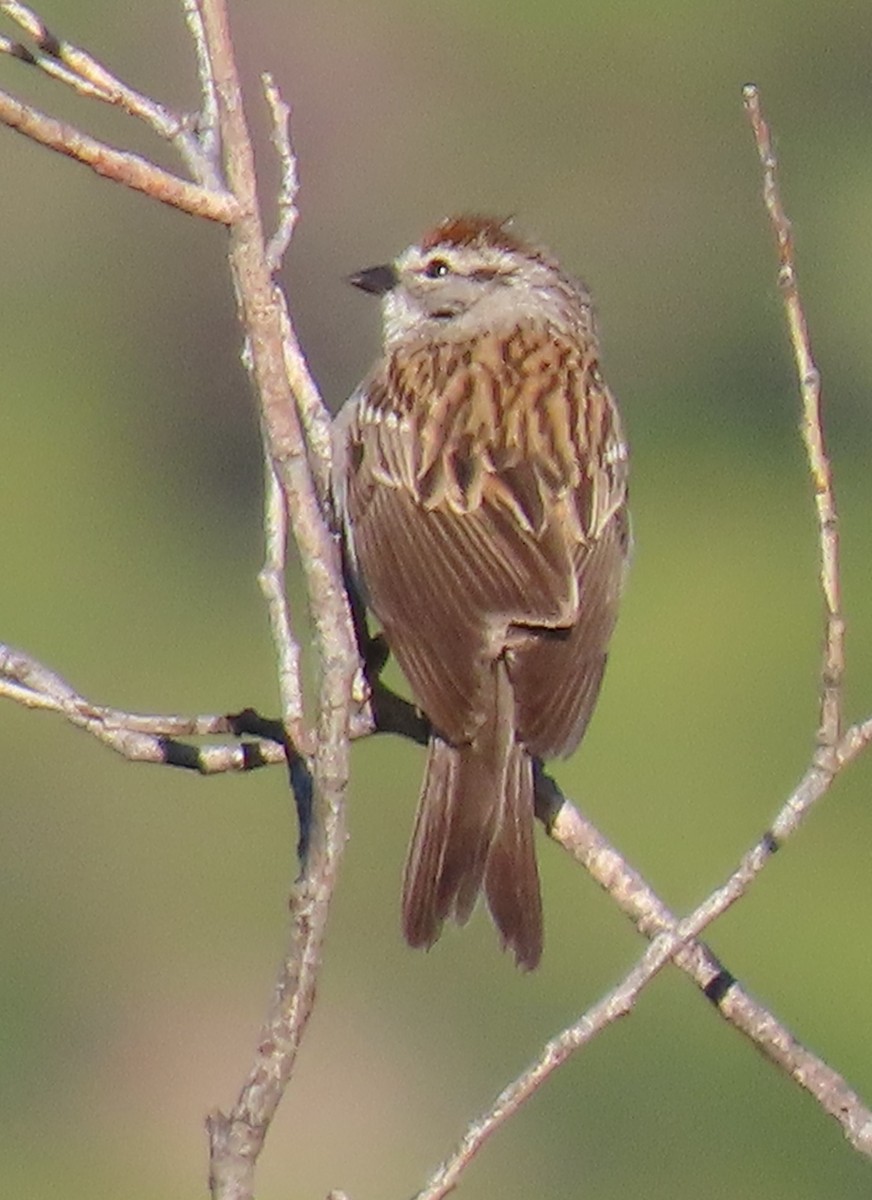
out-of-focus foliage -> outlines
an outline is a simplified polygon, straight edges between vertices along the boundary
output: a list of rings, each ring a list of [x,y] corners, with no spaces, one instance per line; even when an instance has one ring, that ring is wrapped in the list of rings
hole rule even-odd
[[[599,301],[609,374],[631,430],[637,555],[600,708],[584,748],[559,777],[675,908],[688,908],[730,869],[798,778],[813,748],[820,627],[811,495],[796,434],[798,405],[740,85],[755,80],[777,134],[807,305],[824,382],[843,515],[852,715],[872,711],[870,560],[872,373],[872,256],[867,229],[872,196],[872,10],[859,0],[624,3],[261,2],[234,8],[251,115],[265,131],[256,72],[272,69],[293,105],[303,213],[285,275],[304,346],[331,403],[341,402],[376,352],[377,309],[341,282],[350,270],[388,257],[439,216],[460,208],[512,212],[587,278]],[[0,637],[39,655],[96,700],[146,711],[276,708],[270,648],[255,578],[260,555],[258,441],[223,259],[224,233],[154,205],[0,129],[2,400]],[[13,1197],[204,1195],[204,1112],[230,1101],[245,1069],[281,950],[295,835],[282,772],[212,781],[122,762],[57,720],[0,706],[0,1056],[0,1193]],[[398,936],[398,883],[422,758],[416,749],[387,740],[355,749],[348,846],[316,1018],[263,1164],[262,1195],[318,1195],[340,1185],[356,1198],[410,1194],[474,1113],[541,1043],[626,971],[643,944],[596,888],[541,839],[548,945],[540,973],[519,977],[482,916],[423,956],[406,950]],[[480,1158],[464,1196],[857,1198],[868,1194],[867,1170],[816,1108],[723,1025],[687,982],[667,972],[625,1021],[571,1065]],[[732,970],[870,1098],[870,763],[861,761],[710,940]],[[51,0],[44,17],[140,87],[181,105],[194,102],[190,57],[177,5]],[[154,152],[145,133],[4,59],[0,83],[119,143]],[[263,195],[270,196],[276,172],[263,153]]]

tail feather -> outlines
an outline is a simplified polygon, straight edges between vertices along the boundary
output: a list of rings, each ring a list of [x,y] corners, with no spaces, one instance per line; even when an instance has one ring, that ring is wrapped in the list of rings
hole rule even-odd
[[[437,939],[448,916],[462,924],[469,918],[480,890],[485,887],[489,907],[506,946],[513,950],[520,966],[529,969],[538,964],[542,942],[542,915],[533,839],[533,791],[531,758],[515,740],[511,687],[503,663],[494,663],[494,691],[490,714],[474,742],[456,747],[435,735],[429,746],[426,771],[405,873],[403,896],[403,928],[410,945],[429,947]]]
[[[431,946],[437,939],[447,916],[462,924],[469,918],[483,881],[489,852],[496,832],[502,800],[501,789],[472,747],[456,748],[436,736],[430,743],[424,782],[406,868],[403,893],[403,920],[405,937],[412,946]]]
[[[526,970],[533,970],[540,962],[543,940],[543,919],[539,880],[535,854],[533,821],[534,797],[532,759],[516,741],[511,749],[506,777],[504,806],[500,828],[490,850],[484,885],[489,909],[506,947],[513,951],[519,966]]]

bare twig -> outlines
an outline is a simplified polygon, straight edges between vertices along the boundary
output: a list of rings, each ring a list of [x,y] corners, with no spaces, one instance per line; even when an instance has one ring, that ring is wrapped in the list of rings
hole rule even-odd
[[[293,896],[291,939],[280,974],[275,1001],[259,1044],[255,1064],[229,1117],[215,1113],[210,1121],[212,1184],[216,1197],[247,1196],[252,1192],[254,1163],[288,1079],[313,1001],[322,939],[344,835],[342,803],[348,770],[348,736],[352,682],[359,664],[337,546],[322,509],[329,472],[329,439],[317,436],[319,415],[325,411],[291,332],[284,301],[272,281],[258,205],[253,158],[223,0],[204,0],[186,11],[196,44],[206,122],[216,112],[231,197],[196,188],[137,158],[117,152],[10,99],[0,117],[36,139],[163,200],[231,224],[230,263],[246,337],[247,361],[261,404],[261,415],[270,463],[282,490],[267,493],[267,566],[262,579],[271,600],[283,714],[292,743],[313,750],[316,816],[306,871]],[[296,652],[285,610],[274,601],[284,552],[285,521],[278,507],[283,500],[300,552],[322,670],[317,739],[311,737],[302,718]],[[315,433],[311,453],[318,466],[318,490],[309,475],[309,453],[295,402],[295,388]],[[40,40],[40,50],[60,58],[65,49],[35,18],[30,33]],[[107,83],[96,68],[65,52],[65,65],[77,64],[96,89]],[[153,741],[136,750],[154,761],[168,761],[164,746]],[[68,703],[63,714],[87,728],[87,719]],[[14,4],[12,14],[21,21],[32,15]],[[101,738],[106,730],[99,722],[89,730]],[[121,750],[116,732],[109,743]],[[15,698],[23,699],[19,682]]]
[[[824,1111],[838,1121],[848,1142],[857,1150],[872,1157],[872,1112],[841,1075],[803,1045],[764,1005],[751,996],[703,942],[690,941],[674,955],[674,964],[689,975],[722,1016],[819,1103]],[[537,808],[552,838],[579,862],[648,939],[678,930],[680,922],[637,871],[632,869],[625,859],[561,793],[546,775],[537,780]],[[768,835],[746,855],[730,879],[699,906],[697,913],[705,916],[706,924],[745,892],[750,883],[786,835],[794,831],[811,805],[827,791],[833,778],[812,766],[780,811],[772,829],[778,829],[778,839]],[[872,718],[846,731],[837,750],[838,772],[848,766],[872,741]]]
[[[300,675],[300,648],[293,634],[290,612],[285,589],[285,576],[288,516],[285,498],[272,463],[267,456],[265,463],[264,525],[266,546],[265,561],[257,579],[267,604],[274,645],[278,656],[279,688],[284,703],[283,722],[296,749],[303,755],[311,755],[313,748],[306,725]]]
[[[547,1043],[534,1063],[500,1093],[488,1110],[471,1123],[454,1152],[442,1163],[426,1186],[416,1195],[415,1200],[439,1200],[455,1187],[461,1174],[491,1135],[509,1119],[570,1056],[589,1042],[620,1017],[629,1014],[640,993],[669,961],[684,951],[686,944],[694,939],[724,909],[708,900],[687,917],[659,934],[639,961],[620,984],[589,1009],[581,1018]]]
[[[288,749],[302,753],[305,747],[287,739],[283,722],[261,717],[250,708],[234,714],[186,716],[171,714],[139,714],[94,703],[76,691],[71,685],[28,653],[0,642],[0,699],[7,699],[29,709],[55,713],[130,761],[183,767],[210,774],[286,763]],[[424,746],[429,738],[429,725],[419,710],[376,680],[371,692],[378,709],[377,719],[369,705],[361,704],[350,719],[349,736],[355,741],[378,732],[394,733]],[[181,737],[205,737],[227,734],[256,737],[256,755],[251,744],[198,746],[169,745]],[[268,538],[277,540],[268,551],[266,570],[280,576],[280,557],[276,557],[278,529],[268,515]],[[293,671],[293,646],[285,659],[284,672]],[[283,620],[279,616],[277,627],[281,631]],[[293,638],[291,632],[276,635]]]
[[[0,35],[0,53],[6,54],[28,65],[35,66],[46,74],[63,83],[79,94],[106,102],[109,98],[102,89],[87,80],[81,78],[52,56],[37,49],[31,50],[18,41],[5,35]]]
[[[4,92],[0,92],[0,121],[35,141],[87,165],[97,173],[190,214],[228,225],[238,216],[238,207],[233,197],[226,192],[209,189],[187,181],[130,152],[117,150],[21,102]]]
[[[200,144],[209,162],[217,161],[220,148],[217,99],[211,61],[208,53],[200,0],[182,0],[182,6],[186,22],[194,45],[201,98],[201,106],[196,122],[196,128]]]
[[[329,509],[331,462],[331,416],[312,380],[289,315],[286,302],[280,289],[275,287],[276,312],[281,328],[284,363],[288,384],[295,397],[304,431],[309,470],[321,511],[327,513]]]
[[[331,447],[331,417],[312,379],[291,323],[284,294],[276,286],[275,301],[280,317],[288,378],[302,421],[309,458],[309,465],[322,511],[326,511],[328,503]],[[262,84],[272,119],[272,141],[280,165],[280,180],[277,204],[277,226],[267,245],[267,263],[273,275],[279,270],[294,231],[298,217],[296,202],[298,183],[296,160],[291,143],[289,123],[290,111],[271,75],[265,72],[262,76]]]
[[[221,190],[221,182],[208,147],[193,135],[186,119],[126,84],[88,53],[55,35],[35,12],[14,0],[0,0],[0,11],[18,24],[34,42],[36,49],[32,51],[22,44],[4,38],[0,49],[40,69],[83,94],[120,108],[148,124],[158,135],[172,143],[199,184],[212,190]]]
[[[462,1173],[481,1149],[489,1137],[516,1113],[572,1054],[583,1047],[620,1017],[628,1015],[640,993],[682,945],[683,922],[678,931],[663,935],[653,942],[641,959],[620,984],[584,1013],[581,1018],[548,1042],[535,1062],[497,1096],[492,1105],[470,1124],[454,1151],[446,1158],[414,1200],[440,1200],[456,1187]],[[687,926],[687,937],[697,931]]]
[[[753,131],[763,171],[764,200],[776,239],[780,266],[779,279],[798,376],[803,410],[801,427],[814,488],[821,555],[820,579],[826,613],[825,640],[818,738],[822,763],[839,739],[842,726],[842,684],[845,667],[845,623],[841,606],[838,516],[831,465],[827,454],[821,403],[821,378],[812,354],[808,327],[799,292],[792,229],[781,200],[778,184],[778,166],[767,123],[763,115],[758,89],[752,84],[743,89],[744,103]]]
[[[254,766],[285,762],[285,748],[269,739],[241,745],[219,745],[192,747],[174,746],[174,740],[181,737],[203,737],[229,734],[236,736],[235,721],[229,716],[206,715],[196,716],[134,714],[91,703],[59,676],[25,653],[0,643],[0,695],[25,707],[58,713],[73,725],[131,761],[187,766],[205,774],[247,770]]]
[[[298,183],[295,157],[291,146],[289,125],[290,107],[283,99],[271,74],[265,72],[261,78],[264,92],[272,117],[272,142],[280,164],[280,179],[277,203],[277,227],[267,246],[267,262],[273,275],[280,267],[285,253],[290,243],[298,217],[296,202]]]
[[[331,417],[310,374],[294,331],[283,292],[277,285],[274,292],[274,302],[281,322],[286,371],[303,427],[310,468],[322,513],[327,511],[330,479],[331,441]],[[290,111],[271,75],[265,73],[262,77],[262,84],[272,119],[272,142],[279,160],[280,180],[277,210],[277,227],[267,245],[267,264],[273,275],[279,270],[298,218],[296,199],[298,188],[296,161],[291,142],[289,124]]]
[[[283,334],[257,200],[253,151],[247,126],[224,0],[201,0],[206,48],[214,74],[227,181],[240,206],[241,216],[231,229],[230,262],[242,321],[247,332],[251,373],[259,396],[269,454],[284,493],[294,537],[299,548],[322,672],[316,745],[313,761],[316,817],[305,874],[293,896],[291,939],[280,974],[275,1000],[258,1045],[255,1063],[229,1115],[214,1113],[209,1119],[212,1191],[214,1196],[244,1200],[254,1195],[254,1167],[270,1123],[287,1084],[312,1007],[327,915],[344,840],[343,798],[348,774],[348,735],[352,685],[358,662],[349,606],[342,582],[339,555],[309,473],[307,449],[286,364],[295,356],[282,341]],[[294,363],[313,391],[314,386],[299,352]],[[293,709],[293,696],[282,693],[283,710]]]

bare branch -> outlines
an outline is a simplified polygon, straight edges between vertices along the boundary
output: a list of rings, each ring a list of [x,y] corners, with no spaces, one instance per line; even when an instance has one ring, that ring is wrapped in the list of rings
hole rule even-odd
[[[839,1123],[854,1148],[872,1158],[872,1114],[841,1076],[799,1044],[785,1027],[742,991],[735,979],[724,980],[724,969],[696,937],[740,897],[774,851],[774,845],[761,843],[745,856],[734,874],[687,918],[677,922],[647,885],[582,817],[567,800],[560,801],[552,780],[540,775],[537,785],[539,807],[557,806],[548,832],[577,858],[636,921],[641,931],[654,939],[645,954],[624,980],[564,1031],[547,1042],[536,1061],[500,1093],[491,1106],[470,1125],[452,1154],[443,1162],[414,1200],[440,1200],[456,1186],[462,1173],[492,1134],[513,1116],[565,1061],[621,1016],[628,1015],[640,993],[671,958],[696,980],[726,1019],[751,1038],[761,1050],[813,1096]],[[847,765],[872,739],[872,719],[850,731],[839,748],[840,766]],[[794,796],[804,789],[825,792],[832,780],[813,767]],[[718,992],[712,985],[719,980],[723,989]]]
[[[203,775],[248,770],[255,766],[284,763],[286,758],[284,746],[264,737],[253,744],[186,747],[174,744],[174,740],[181,737],[238,736],[238,721],[227,715],[205,715],[195,716],[135,714],[91,703],[58,675],[24,653],[0,643],[0,696],[29,708],[55,712],[117,753],[132,761],[190,767]]]
[[[246,123],[224,0],[203,0],[200,7],[207,51],[214,74],[227,183],[239,202],[241,215],[231,229],[230,262],[242,322],[248,334],[250,371],[258,393],[269,455],[284,495],[295,541],[299,547],[322,673],[320,685],[318,730],[313,765],[316,816],[313,840],[304,875],[292,897],[292,929],[275,999],[257,1048],[255,1062],[230,1114],[213,1113],[209,1120],[211,1151],[211,1183],[213,1195],[241,1200],[254,1195],[253,1172],[266,1133],[292,1071],[312,1007],[327,915],[344,840],[344,792],[347,780],[351,692],[358,661],[350,611],[342,580],[339,554],[309,472],[309,454],[297,409],[296,378],[289,381],[291,361],[309,388],[315,390],[301,355],[284,345],[280,298],[272,281],[257,198],[252,144]],[[283,711],[293,710],[295,698],[283,689]]]
[[[207,48],[200,0],[182,0],[182,6],[186,22],[194,45],[201,96],[201,109],[195,122],[200,144],[209,162],[217,161],[220,147],[217,100],[213,70]]]
[[[766,1007],[752,997],[703,943],[691,942],[675,955],[675,964],[691,977],[723,1017],[806,1090],[841,1124],[847,1138],[860,1151],[869,1155],[872,1116],[860,1098],[837,1072],[804,1047]],[[164,738],[240,732],[238,718],[218,717],[139,716],[91,704],[53,673],[25,654],[0,646],[0,694],[27,706],[56,711],[118,752],[141,761],[167,762]],[[644,880],[560,792],[544,773],[537,778],[537,806],[551,837],[576,859],[610,895],[648,938],[677,931],[679,922]],[[768,834],[743,858],[734,874],[697,909],[709,923],[741,896],[777,848],[797,828],[813,803],[830,787],[833,777],[813,765],[783,806]],[[379,728],[424,742],[427,736],[426,724],[412,707],[376,682],[374,689]],[[199,750],[196,765],[200,771],[236,770],[285,761],[281,745],[267,741],[258,745],[260,762],[254,763],[243,747],[206,747]],[[837,770],[845,769],[872,741],[872,718],[847,730],[837,750]],[[368,736],[372,731],[371,724],[361,724],[353,736]]]
[[[677,931],[658,938],[620,984],[589,1009],[580,1019],[548,1042],[535,1062],[497,1096],[492,1105],[470,1125],[455,1149],[443,1162],[414,1200],[440,1200],[456,1187],[462,1173],[481,1149],[489,1137],[518,1112],[521,1107],[572,1054],[583,1047],[620,1017],[628,1015],[641,991],[682,946],[681,933]],[[697,931],[688,927],[687,937]]]
[[[289,125],[290,107],[284,100],[271,74],[265,73],[261,76],[264,93],[272,116],[272,130],[271,139],[280,163],[280,181],[278,197],[278,220],[277,227],[267,246],[267,262],[273,274],[279,269],[293,234],[298,217],[296,202],[298,187],[295,157],[291,146]]]
[[[289,1075],[311,1007],[327,910],[343,839],[342,798],[347,772],[347,747],[352,683],[357,670],[357,653],[337,550],[324,515],[330,465],[329,417],[310,377],[292,330],[283,298],[272,285],[270,277],[291,237],[294,221],[295,166],[286,128],[286,111],[273,84],[267,84],[283,178],[279,228],[268,252],[257,206],[252,150],[245,122],[223,2],[205,2],[190,8],[207,104],[213,82],[230,186],[241,207],[231,241],[231,264],[247,340],[250,369],[258,389],[271,466],[267,508],[267,566],[261,578],[271,602],[274,635],[280,659],[280,684],[288,731],[297,743],[303,738],[296,654],[285,607],[275,601],[284,560],[285,521],[275,477],[280,480],[302,556],[324,670],[315,773],[321,810],[320,837],[294,899],[292,939],[280,977],[277,997],[259,1045],[256,1063],[230,1116],[212,1115],[212,1185],[216,1195],[251,1195],[253,1166]],[[82,159],[91,141],[73,130],[51,139],[43,122],[42,139]],[[61,45],[40,27],[33,30],[46,50],[60,56]],[[310,439],[308,447],[294,405],[295,391]],[[319,486],[314,490],[308,472],[310,452]],[[112,151],[99,147],[91,156],[95,162]],[[88,84],[97,91],[104,81],[91,79]]]
[[[288,750],[304,752],[292,738],[289,745],[283,724],[271,718],[264,718],[249,708],[233,714],[186,716],[171,714],[138,714],[95,703],[80,694],[60,676],[25,652],[0,642],[0,696],[26,708],[55,713],[117,753],[133,761],[183,767],[210,774],[286,763]],[[378,732],[391,732],[425,746],[429,736],[429,725],[419,710],[375,679],[370,690],[375,714],[362,698],[351,719],[349,737],[355,741]],[[237,737],[249,735],[258,739],[256,743],[236,745],[188,746],[175,743],[181,737],[204,737],[228,734]],[[265,569],[281,578],[280,530],[274,514],[266,518],[273,544],[269,547]],[[293,650],[292,646],[284,670],[293,673]],[[281,630],[284,618],[277,617],[277,627]],[[293,639],[291,631],[279,635]],[[299,687],[293,679],[288,686]]]
[[[291,390],[294,395],[304,430],[309,462],[321,510],[327,512],[329,501],[331,442],[331,417],[312,378],[290,320],[284,294],[276,287],[275,301],[281,323],[286,369]],[[272,274],[278,271],[293,234],[298,217],[296,198],[298,187],[296,160],[291,144],[289,125],[290,109],[270,74],[262,75],[262,83],[272,119],[272,141],[280,164],[280,179],[277,227],[267,246],[267,263]]]
[[[53,57],[38,50],[32,51],[21,42],[0,34],[0,53],[6,54],[25,64],[37,67],[46,74],[68,86],[81,95],[104,101],[108,99],[104,91],[88,81],[81,78]]]
[[[329,501],[331,446],[331,417],[312,378],[294,331],[283,292],[276,286],[274,293],[274,301],[281,325],[287,377],[302,422],[309,462],[321,512],[328,512]],[[296,198],[298,187],[296,160],[291,143],[289,124],[290,111],[271,75],[265,72],[262,76],[262,84],[272,119],[271,139],[279,161],[280,175],[277,228],[267,244],[266,257],[268,268],[273,275],[278,271],[293,234],[298,217]]]
[[[705,945],[694,941],[678,951],[673,960],[714,1004],[721,1015],[818,1101],[826,1112],[838,1119],[850,1143],[869,1155],[872,1114],[842,1077],[803,1045],[765,1006],[753,998]],[[239,732],[238,723],[225,716],[140,716],[91,704],[53,673],[25,654],[0,646],[0,694],[25,705],[58,712],[117,751],[141,761],[167,762],[164,738]],[[644,880],[559,791],[550,778],[541,774],[537,780],[538,810],[552,837],[590,873],[648,938],[676,932],[679,922]],[[783,807],[774,824],[779,840],[768,834],[744,859],[730,880],[699,907],[707,923],[735,901],[737,884],[743,891],[781,841],[796,828],[812,802],[822,796],[832,779],[812,767]],[[410,705],[375,683],[380,730],[396,732],[418,741],[426,740],[426,725]],[[257,765],[242,746],[199,748],[196,766],[200,771],[239,770]],[[847,766],[872,742],[872,718],[846,731],[839,748],[839,770]],[[281,745],[267,741],[257,745],[263,764],[285,761]],[[362,725],[356,736],[368,736],[372,727]]]
[[[824,1111],[838,1121],[847,1140],[858,1151],[872,1158],[872,1112],[841,1075],[803,1045],[766,1007],[749,995],[706,945],[694,940],[674,954],[674,964],[690,976],[726,1021],[751,1040],[764,1055],[813,1096]],[[644,880],[558,790],[551,779],[543,774],[537,781],[537,809],[551,836],[581,864],[648,938],[677,930],[681,923]],[[813,803],[827,792],[835,776],[813,765],[783,806],[770,832],[745,856],[729,880],[702,903],[695,913],[708,923],[741,896],[783,840],[796,830]],[[835,750],[836,772],[848,766],[872,741],[872,718],[848,730]]]
[[[845,667],[845,624],[841,604],[838,516],[831,465],[827,454],[821,403],[821,378],[813,357],[807,323],[799,292],[792,228],[782,203],[778,183],[778,166],[767,123],[764,118],[758,90],[753,84],[743,89],[744,103],[753,131],[763,171],[764,200],[776,239],[780,266],[779,279],[799,381],[803,412],[801,428],[814,488],[821,556],[820,579],[826,613],[825,640],[818,739],[823,761],[839,739],[842,726],[842,685]]]
[[[331,417],[313,381],[290,319],[284,295],[277,287],[274,292],[276,313],[281,327],[284,366],[289,386],[294,395],[304,430],[309,469],[321,512],[329,512],[331,462]]]
[[[314,749],[306,726],[300,675],[300,648],[293,634],[290,612],[285,589],[285,575],[288,519],[285,498],[272,463],[267,455],[265,463],[265,486],[264,513],[266,552],[264,565],[259,574],[258,581],[267,604],[274,645],[277,650],[280,694],[284,701],[283,721],[294,746],[302,755],[311,755]]]
[[[629,1014],[639,994],[670,959],[688,956],[691,952],[687,945],[736,899],[726,886],[702,903],[690,916],[659,933],[641,959],[620,984],[559,1035],[548,1042],[535,1062],[503,1091],[484,1114],[471,1123],[455,1151],[443,1162],[427,1185],[416,1195],[415,1200],[439,1200],[455,1187],[461,1174],[491,1135],[504,1124],[573,1053],[584,1046],[619,1017]],[[798,1080],[822,1102],[824,1096],[855,1147],[872,1157],[872,1115],[834,1072],[821,1063],[822,1071]],[[796,1041],[779,1026],[764,1031],[760,1022],[757,1028],[759,1045],[778,1047],[792,1063],[794,1077],[800,1073],[795,1052]],[[841,1086],[837,1090],[825,1087],[823,1075],[831,1086],[834,1077]],[[801,1067],[808,1069],[810,1056],[805,1055]],[[855,1104],[848,1108],[849,1095]]]
[[[85,51],[54,35],[35,12],[15,0],[0,0],[0,11],[18,24],[34,42],[36,48],[32,51],[21,43],[5,38],[0,43],[0,49],[41,70],[83,94],[120,108],[149,125],[159,136],[172,143],[199,184],[214,191],[221,191],[221,180],[215,168],[215,157],[209,153],[210,147],[193,135],[186,119],[126,84]]]
[[[99,174],[190,214],[228,225],[238,218],[238,204],[227,192],[208,189],[187,181],[130,152],[119,151],[21,102],[4,92],[0,92],[0,121],[35,141],[79,161]]]

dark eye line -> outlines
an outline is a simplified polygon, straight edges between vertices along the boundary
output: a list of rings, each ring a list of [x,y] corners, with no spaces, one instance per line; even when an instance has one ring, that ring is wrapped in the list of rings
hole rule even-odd
[[[453,273],[477,283],[485,283],[495,281],[510,282],[509,273],[502,271],[497,267],[481,267],[467,272],[454,270],[446,259],[441,257],[434,257],[427,262],[423,269],[424,276],[429,279],[439,279]]]
[[[477,282],[489,282],[502,276],[502,273],[497,268],[491,267],[483,267],[470,272],[467,277]]]

